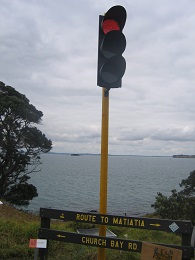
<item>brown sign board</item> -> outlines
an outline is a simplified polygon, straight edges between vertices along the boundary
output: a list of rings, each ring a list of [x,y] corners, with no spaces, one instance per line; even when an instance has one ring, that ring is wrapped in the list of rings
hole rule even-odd
[[[126,216],[108,215],[86,212],[80,212],[60,210],[53,209],[41,208],[40,213],[41,218],[47,218],[60,219],[66,221],[73,221],[87,223],[105,225],[115,226],[126,227],[132,228],[147,229],[177,233],[191,234],[192,227],[191,221],[168,220],[159,219],[151,218],[143,218]]]
[[[141,253],[142,247],[143,242],[139,241],[134,241],[123,239],[94,236],[87,235],[75,233],[58,231],[50,229],[50,219],[58,219],[64,221],[71,221],[103,225],[115,226],[131,228],[147,229],[170,232],[180,234],[182,235],[182,245],[161,244],[158,246],[163,246],[168,248],[172,248],[181,250],[183,259],[189,259],[194,256],[194,250],[192,245],[194,240],[194,236],[192,234],[192,230],[193,230],[191,221],[172,220],[168,220],[149,218],[143,218],[126,216],[108,215],[99,214],[94,212],[80,212],[43,208],[41,208],[40,211],[41,223],[41,227],[39,230],[39,238],[55,240],[91,246],[103,247],[113,249],[117,249],[125,251],[131,251]],[[170,258],[156,258],[165,260],[164,259],[168,260]]]
[[[67,242],[76,244],[80,244],[88,246],[92,246],[106,248],[121,250],[126,251],[130,251],[139,253],[141,252],[142,242],[140,241],[129,240],[111,237],[104,237],[91,235],[75,233],[73,232],[67,232],[61,231],[42,228],[40,228],[39,231],[39,236],[40,238],[56,240],[57,241]]]
[[[161,246],[162,245],[153,244],[145,242],[142,242],[141,259],[142,260],[181,260],[182,258],[182,250],[177,249],[169,247]]]
[[[78,244],[89,246],[101,247],[106,248],[132,252],[142,253],[142,246],[144,242],[140,241],[124,239],[117,238],[111,237],[104,237],[93,235],[81,234],[73,232],[68,232],[49,229],[43,228],[39,228],[39,233],[38,237],[42,239],[49,239],[64,242]],[[168,245],[158,245],[161,246],[171,248],[173,247],[177,249],[181,249],[181,253],[183,250],[183,257],[184,255],[186,260],[190,258],[190,252],[189,247],[182,246]],[[161,260],[160,258],[157,260]],[[167,260],[170,260],[168,259],[164,258]]]

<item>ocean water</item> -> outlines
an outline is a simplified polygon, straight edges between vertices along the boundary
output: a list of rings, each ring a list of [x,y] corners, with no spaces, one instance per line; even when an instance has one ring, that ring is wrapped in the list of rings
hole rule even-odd
[[[158,191],[169,197],[172,189],[180,190],[179,183],[188,177],[190,172],[195,170],[195,159],[186,158],[158,157],[124,156],[109,156],[108,179],[108,189],[107,208],[108,214],[129,215],[141,215],[155,211],[151,206],[155,201]],[[39,196],[31,201],[27,209],[34,211],[39,211],[40,207],[47,207],[75,211],[86,211],[95,210],[99,211],[100,168],[100,156],[91,155],[73,156],[58,154],[46,154],[41,156],[42,163],[40,172],[31,174],[30,182],[37,187]]]

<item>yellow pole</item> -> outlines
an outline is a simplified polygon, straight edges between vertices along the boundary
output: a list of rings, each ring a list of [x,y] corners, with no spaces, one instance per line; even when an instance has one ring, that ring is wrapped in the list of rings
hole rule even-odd
[[[101,153],[100,174],[100,214],[106,214],[107,212],[107,191],[108,171],[108,136],[109,116],[109,90],[103,87],[102,92],[102,122],[101,143]],[[104,248],[99,248],[98,251],[98,260],[105,260],[106,258],[106,249]],[[99,236],[103,236],[106,237],[106,226],[104,225],[100,225],[99,228]]]

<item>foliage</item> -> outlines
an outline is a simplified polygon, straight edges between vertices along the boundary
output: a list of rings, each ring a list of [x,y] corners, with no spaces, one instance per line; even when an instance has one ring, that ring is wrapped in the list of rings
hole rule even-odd
[[[38,165],[40,165],[40,153],[47,153],[51,148],[52,142],[46,138],[46,137],[35,125],[40,123],[43,113],[35,108],[24,95],[20,93],[10,86],[6,86],[3,82],[0,82],[0,198],[10,202],[11,203],[17,205],[28,205],[30,200],[37,195],[37,189],[31,184],[26,183],[30,178],[29,174],[36,171]],[[29,170],[29,166],[31,166],[31,170]]]
[[[187,220],[191,220],[194,225],[195,223],[195,195],[194,197],[195,191],[195,171],[192,171],[187,179],[182,180],[181,184],[180,182],[180,187],[184,187],[184,189],[179,192],[178,193],[175,189],[171,191],[172,193],[170,197],[165,196],[161,193],[159,192],[156,198],[156,202],[151,206],[155,208],[157,214],[161,217],[165,219],[174,219]]]
[[[182,180],[181,185],[180,183],[180,187],[184,187],[183,186],[185,187],[184,190],[183,189],[180,193],[186,196],[195,196],[195,170],[191,172],[189,177],[186,179]]]

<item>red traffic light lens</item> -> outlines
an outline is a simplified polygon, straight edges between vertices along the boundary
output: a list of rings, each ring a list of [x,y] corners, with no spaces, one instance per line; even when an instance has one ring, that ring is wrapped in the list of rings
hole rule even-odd
[[[111,31],[118,31],[120,30],[120,26],[119,26],[118,22],[113,19],[107,19],[103,21],[102,25],[102,29],[104,33],[105,34],[106,34]]]

